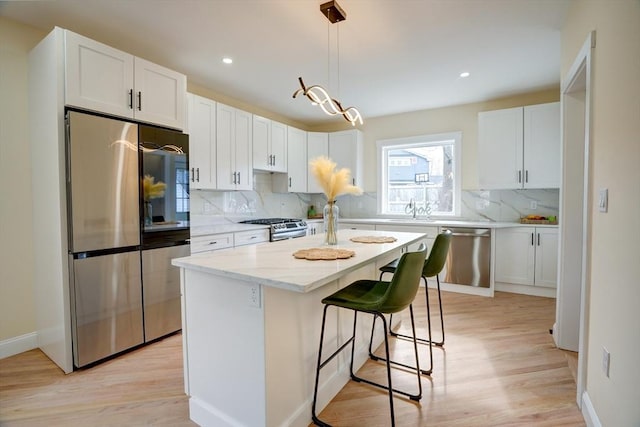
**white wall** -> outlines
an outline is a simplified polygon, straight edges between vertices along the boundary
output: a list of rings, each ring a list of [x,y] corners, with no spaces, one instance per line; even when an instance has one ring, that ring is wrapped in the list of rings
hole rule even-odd
[[[590,31],[596,30],[596,45],[593,57],[591,168],[592,174],[590,193],[593,200],[597,200],[597,191],[602,188],[609,188],[609,209],[607,213],[599,213],[594,202],[591,207],[592,220],[589,229],[592,250],[588,267],[589,287],[587,373],[586,390],[602,426],[640,426],[640,370],[638,366],[640,357],[640,153],[640,0],[573,0],[562,34],[562,76],[566,74]],[[603,346],[611,353],[610,378],[604,375],[601,368]]]
[[[0,210],[0,341],[32,333],[35,329],[35,313],[33,301],[33,261],[31,201],[31,169],[27,119],[27,86],[28,52],[44,36],[43,32],[0,17],[0,180],[2,184]]]

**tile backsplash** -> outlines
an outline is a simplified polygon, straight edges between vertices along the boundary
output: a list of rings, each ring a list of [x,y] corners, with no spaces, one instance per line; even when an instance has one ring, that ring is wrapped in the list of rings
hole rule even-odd
[[[306,218],[308,206],[313,204],[319,213],[326,202],[324,195],[314,194],[290,193],[272,193],[271,173],[254,173],[254,191],[219,191],[191,190],[191,209],[192,223],[208,222],[235,221],[248,218],[285,217]],[[530,214],[547,215],[558,215],[559,203],[559,189],[547,189],[545,190],[502,190],[480,191],[462,191],[461,219],[479,221],[518,221],[520,217]],[[338,198],[341,218],[362,218],[375,217],[377,210],[377,200],[375,191],[358,196],[342,196]]]

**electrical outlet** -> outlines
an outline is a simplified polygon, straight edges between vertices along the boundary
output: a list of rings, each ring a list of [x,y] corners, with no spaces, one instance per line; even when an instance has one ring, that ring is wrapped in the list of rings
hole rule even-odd
[[[530,209],[532,210],[536,210],[537,208],[537,201],[533,200],[531,200],[530,203]]]
[[[610,354],[608,350],[604,347],[603,346],[602,357],[602,370],[606,377],[609,378],[610,366]]]
[[[260,308],[261,304],[260,291],[260,285],[256,284],[252,284],[250,287],[249,292],[249,305],[252,307]]]

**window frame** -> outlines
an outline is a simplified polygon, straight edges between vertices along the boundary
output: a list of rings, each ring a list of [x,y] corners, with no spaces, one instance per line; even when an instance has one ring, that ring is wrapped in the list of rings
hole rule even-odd
[[[385,152],[391,149],[400,149],[426,145],[439,146],[444,141],[453,141],[453,169],[454,173],[453,194],[453,213],[435,213],[430,216],[447,218],[460,217],[461,213],[462,185],[462,132],[460,131],[433,134],[429,134],[407,137],[385,139],[376,141],[377,151],[377,163],[379,172],[377,182],[377,214],[381,216],[405,218],[410,216],[410,214],[401,214],[384,212],[383,208],[386,204],[388,187],[387,176],[388,168],[385,160],[386,156]]]

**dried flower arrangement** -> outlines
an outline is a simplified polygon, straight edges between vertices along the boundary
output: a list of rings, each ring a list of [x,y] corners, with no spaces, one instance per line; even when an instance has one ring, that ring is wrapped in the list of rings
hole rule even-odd
[[[145,201],[147,202],[151,199],[163,197],[166,188],[166,184],[160,181],[154,184],[155,178],[149,175],[145,175],[143,179],[143,196]]]
[[[351,184],[351,173],[349,169],[343,168],[336,171],[336,163],[327,157],[318,157],[310,162],[311,171],[323,190],[328,202],[323,211],[323,215],[325,224],[325,243],[329,245],[334,245],[338,244],[337,233],[338,208],[335,204],[336,197],[343,194],[351,194],[358,195],[362,194],[362,190],[358,187]]]
[[[323,190],[329,202],[335,201],[336,197],[343,194],[351,194],[358,195],[362,194],[362,190],[358,187],[350,184],[351,180],[351,173],[349,169],[343,168],[336,171],[336,163],[327,157],[322,156],[314,159],[309,164],[314,176]]]

